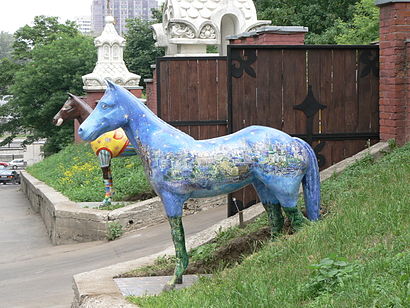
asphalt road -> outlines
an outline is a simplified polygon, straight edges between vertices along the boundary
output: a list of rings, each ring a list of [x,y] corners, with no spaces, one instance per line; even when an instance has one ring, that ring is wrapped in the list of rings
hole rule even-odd
[[[95,242],[70,245],[54,246],[50,243],[40,216],[29,209],[29,203],[17,185],[0,185],[0,308],[7,308],[28,307],[32,308],[63,307],[70,307],[73,298],[72,283],[72,276],[75,274],[103,267],[120,262],[126,261],[159,252],[172,244],[168,223],[165,223],[133,232],[113,242]],[[226,217],[226,207],[222,207],[201,212],[195,215],[184,218],[185,232],[187,236],[203,230]]]

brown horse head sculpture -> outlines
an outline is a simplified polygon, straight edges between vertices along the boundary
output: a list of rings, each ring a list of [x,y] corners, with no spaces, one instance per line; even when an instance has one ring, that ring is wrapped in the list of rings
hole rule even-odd
[[[62,107],[58,112],[53,118],[53,124],[57,126],[61,126],[64,121],[77,119],[81,123],[85,121],[85,120],[93,110],[86,102],[79,97],[72,94],[68,93],[69,97]]]

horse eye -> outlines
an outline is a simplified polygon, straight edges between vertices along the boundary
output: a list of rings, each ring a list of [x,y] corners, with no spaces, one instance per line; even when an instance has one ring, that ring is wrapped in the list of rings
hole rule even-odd
[[[101,109],[105,109],[104,110],[108,108],[108,104],[104,103],[103,103],[101,107],[103,108]]]

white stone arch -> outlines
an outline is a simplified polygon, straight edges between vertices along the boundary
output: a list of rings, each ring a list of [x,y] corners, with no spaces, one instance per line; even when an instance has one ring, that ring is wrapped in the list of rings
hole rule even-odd
[[[240,24],[239,20],[237,16],[231,13],[228,13],[223,15],[220,21],[220,36],[218,44],[219,43],[220,47],[219,51],[220,55],[227,55],[227,45],[229,44],[229,40],[226,39],[226,37],[240,33]]]

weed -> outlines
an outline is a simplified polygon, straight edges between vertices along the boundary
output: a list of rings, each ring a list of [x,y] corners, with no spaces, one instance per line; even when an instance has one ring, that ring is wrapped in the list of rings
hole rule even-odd
[[[387,141],[390,149],[393,150],[397,148],[398,147],[397,143],[395,139],[390,139]]]
[[[341,285],[348,279],[357,275],[357,270],[359,266],[356,264],[350,263],[346,260],[342,258],[334,257],[323,258],[318,264],[313,264],[309,267],[315,270],[314,271],[308,283],[303,286],[302,290],[302,294],[305,293],[309,298],[313,298],[320,295],[324,293],[330,293],[334,291],[337,286]]]
[[[114,240],[120,237],[124,232],[124,231],[121,224],[118,222],[110,222],[108,223],[107,232],[107,239],[110,241]]]

